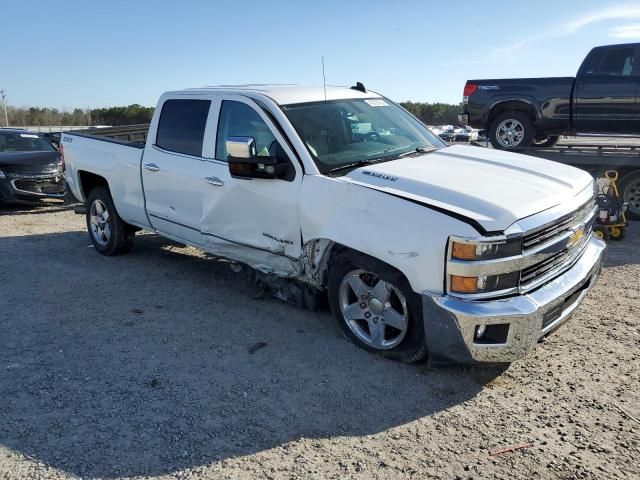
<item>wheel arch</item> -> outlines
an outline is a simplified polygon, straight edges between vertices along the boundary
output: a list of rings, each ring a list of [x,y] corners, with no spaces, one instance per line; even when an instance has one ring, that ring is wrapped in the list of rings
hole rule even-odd
[[[534,124],[536,123],[539,117],[536,108],[530,101],[522,99],[512,99],[510,100],[502,100],[492,105],[488,112],[486,122],[486,129],[489,130],[495,118],[502,113],[510,111],[517,111],[526,113],[531,119]]]
[[[303,256],[305,277],[304,280],[320,290],[325,290],[327,286],[329,271],[332,265],[336,263],[341,256],[350,254],[362,257],[374,262],[381,264],[403,276],[409,282],[407,276],[398,268],[370,254],[357,249],[353,247],[324,238],[316,238],[305,243],[303,247]]]
[[[86,202],[92,190],[98,187],[106,187],[110,192],[110,188],[106,178],[100,175],[84,170],[80,170],[77,172],[79,189]]]

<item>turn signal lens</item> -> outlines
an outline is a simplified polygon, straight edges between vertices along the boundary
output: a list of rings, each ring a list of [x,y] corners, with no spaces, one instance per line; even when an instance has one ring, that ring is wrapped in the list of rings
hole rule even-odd
[[[474,260],[476,257],[476,245],[456,242],[452,242],[452,258],[462,260]]]
[[[464,277],[460,276],[452,275],[450,281],[451,279],[450,287],[451,291],[458,293],[476,293],[478,289],[478,277]]]

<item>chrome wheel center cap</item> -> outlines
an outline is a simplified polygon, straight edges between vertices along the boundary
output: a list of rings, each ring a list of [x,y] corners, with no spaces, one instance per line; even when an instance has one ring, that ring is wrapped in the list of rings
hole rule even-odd
[[[384,312],[385,308],[385,304],[379,299],[375,297],[371,297],[368,301],[368,306],[371,312],[375,315],[380,315]]]

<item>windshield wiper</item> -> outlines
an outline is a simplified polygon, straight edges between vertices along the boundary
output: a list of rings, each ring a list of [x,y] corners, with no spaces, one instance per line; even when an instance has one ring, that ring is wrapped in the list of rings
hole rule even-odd
[[[435,147],[417,147],[416,149],[396,155],[377,158],[363,160],[349,164],[343,165],[330,169],[325,173],[335,173],[349,169],[354,169],[363,166],[390,161],[409,156],[415,156],[432,152],[438,149]]]
[[[402,157],[407,156],[416,155],[416,156],[420,154],[430,153],[438,149],[435,147],[417,147],[415,150],[401,154]]]
[[[399,154],[382,158],[378,160],[374,158],[370,163],[376,163],[384,161],[395,160],[401,158],[412,156],[417,156],[435,151],[438,148],[434,147],[418,147],[414,150],[413,150]]]
[[[335,173],[346,170],[350,169],[354,169],[362,166],[369,165],[376,162],[374,162],[370,160],[362,160],[360,161],[343,165],[329,169],[326,173]]]

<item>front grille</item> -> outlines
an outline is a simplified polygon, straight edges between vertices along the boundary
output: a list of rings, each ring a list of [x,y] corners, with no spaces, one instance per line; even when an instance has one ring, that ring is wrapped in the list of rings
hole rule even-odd
[[[549,275],[555,273],[559,274],[567,269],[579,258],[587,244],[591,235],[591,225],[587,224],[582,238],[577,244],[569,246],[560,251],[533,265],[522,270],[520,276],[520,287],[526,289],[531,289],[539,281]]]
[[[532,266],[522,270],[520,278],[521,284],[526,284],[539,278],[545,274],[564,262],[569,254],[568,248]]]
[[[39,194],[56,195],[60,195],[64,193],[64,186],[62,182],[45,181],[29,180],[14,180],[14,187],[19,190]]]
[[[558,219],[553,222],[526,234],[523,239],[523,249],[526,250],[550,241],[568,231],[571,226],[581,223],[595,207],[595,199],[592,199],[576,210]]]

